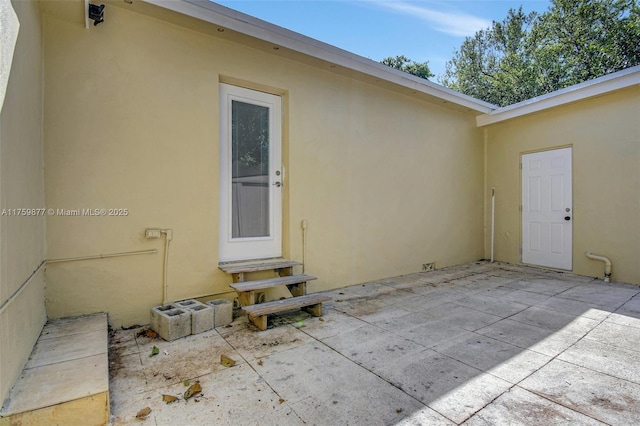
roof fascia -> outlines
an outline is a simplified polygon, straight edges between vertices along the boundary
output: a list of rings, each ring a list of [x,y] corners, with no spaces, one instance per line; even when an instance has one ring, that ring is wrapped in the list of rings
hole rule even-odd
[[[207,0],[142,0],[147,3],[216,25],[319,59],[349,69],[423,93],[454,104],[485,114],[495,110],[497,106],[460,93],[435,83],[394,69],[374,61],[267,22],[211,2]]]
[[[640,65],[639,65],[572,86],[544,95],[498,109],[476,117],[476,123],[479,128],[507,120],[575,102],[602,95],[628,87],[640,84]]]

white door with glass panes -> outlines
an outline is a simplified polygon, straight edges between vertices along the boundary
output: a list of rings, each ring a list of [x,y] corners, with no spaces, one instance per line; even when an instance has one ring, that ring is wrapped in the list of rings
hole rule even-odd
[[[573,219],[572,200],[572,148],[564,148],[522,155],[522,262],[529,264],[568,270],[572,270],[572,223]]]
[[[281,256],[282,179],[281,152],[281,129],[282,123],[281,100],[279,96],[225,84],[220,84],[220,227],[219,261],[229,261],[268,258]]]

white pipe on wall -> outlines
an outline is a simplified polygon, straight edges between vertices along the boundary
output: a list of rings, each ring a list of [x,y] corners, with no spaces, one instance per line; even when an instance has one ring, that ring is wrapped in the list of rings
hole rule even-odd
[[[602,255],[594,254],[590,252],[586,252],[585,254],[588,258],[601,261],[605,263],[604,282],[610,282],[610,280],[612,272],[612,261],[607,257]]]
[[[494,261],[494,244],[495,230],[494,232],[495,224],[495,187],[492,187],[491,194],[492,194],[491,209],[491,263],[495,262]]]
[[[169,250],[170,242],[172,239],[172,229],[162,229],[161,233],[165,235],[164,261],[163,272],[163,304],[166,304],[168,301],[168,268]]]
[[[158,252],[155,248],[150,250],[145,250],[125,252],[104,254],[85,256],[64,258],[50,259],[43,260],[39,266],[10,298],[0,306],[0,314],[4,312],[8,307],[22,292],[32,279],[42,268],[44,266],[51,263],[58,263],[87,260],[100,259],[115,257],[129,256],[147,254],[154,254]]]

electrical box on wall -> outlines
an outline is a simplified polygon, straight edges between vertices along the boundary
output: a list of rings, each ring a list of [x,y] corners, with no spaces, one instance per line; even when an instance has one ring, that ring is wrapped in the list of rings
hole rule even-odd
[[[161,230],[159,229],[146,229],[145,232],[145,238],[150,239],[157,239],[161,238]]]

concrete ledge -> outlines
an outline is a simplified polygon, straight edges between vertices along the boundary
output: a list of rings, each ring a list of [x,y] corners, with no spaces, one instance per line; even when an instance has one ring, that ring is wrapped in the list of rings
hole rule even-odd
[[[45,326],[21,375],[13,387],[0,412],[0,426],[16,424],[105,424],[109,422],[108,353],[108,331],[107,314],[97,314],[49,321]]]

